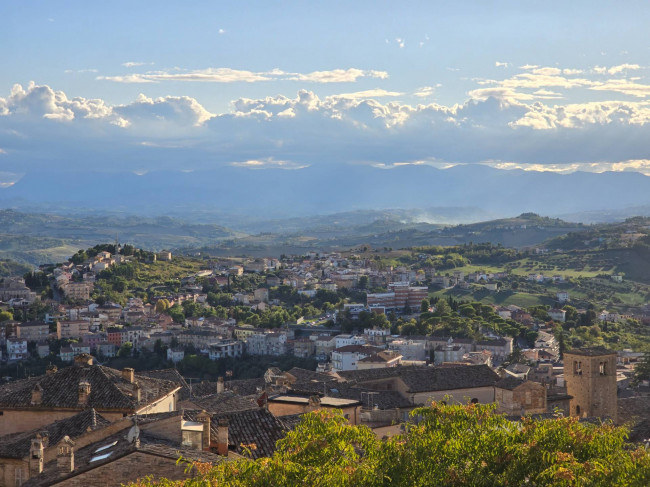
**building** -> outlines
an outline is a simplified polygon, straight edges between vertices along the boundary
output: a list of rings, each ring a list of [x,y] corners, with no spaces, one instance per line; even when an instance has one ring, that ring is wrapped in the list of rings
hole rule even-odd
[[[167,349],[167,360],[169,360],[173,362],[173,363],[177,363],[183,360],[184,356],[184,349],[182,348],[173,348],[171,347]]]
[[[373,369],[378,368],[396,367],[402,364],[402,357],[399,353],[391,351],[383,351],[373,354],[361,359],[357,363],[357,370]]]
[[[428,405],[432,400],[441,401],[450,401],[463,404],[470,402],[477,403],[494,403],[495,391],[494,385],[501,378],[486,365],[453,365],[440,367],[398,367],[363,370],[344,371],[336,373],[340,378],[358,387],[363,387],[376,391],[397,391],[413,405]]]
[[[61,286],[61,289],[67,298],[73,300],[81,300],[86,301],[90,299],[90,295],[94,288],[94,284],[91,282],[67,282]]]
[[[75,357],[75,365],[58,370],[52,365],[45,375],[18,380],[0,387],[0,409],[3,413],[0,417],[0,435],[27,431],[60,419],[68,418],[85,409],[92,407],[110,421],[120,420],[124,415],[174,411],[176,407],[176,394],[180,387],[171,382],[135,374],[133,369],[128,368],[121,371],[98,365],[93,365],[93,357],[86,355]]]
[[[37,299],[37,294],[33,292],[26,286],[23,278],[19,277],[8,277],[0,281],[0,301],[8,301],[14,299],[24,300],[29,304],[33,302]]]
[[[226,358],[242,357],[244,347],[244,343],[240,341],[231,339],[227,339],[215,343],[211,343],[208,348],[209,358],[212,360],[216,360]]]
[[[580,417],[598,417],[603,418],[608,417],[616,422],[617,414],[616,352],[603,349],[583,349],[564,352],[564,380],[568,395],[572,397],[570,403],[570,415]]]
[[[88,334],[90,331],[90,322],[83,320],[77,320],[73,321],[57,321],[57,339],[80,339],[84,334]]]
[[[547,312],[548,316],[553,320],[559,322],[565,322],[566,318],[566,311],[562,309],[554,308],[547,310]]]
[[[495,385],[495,402],[498,402],[497,412],[512,415],[543,414],[547,412],[547,389],[543,384],[514,377],[508,377],[498,381]]]
[[[28,358],[27,340],[18,338],[9,338],[6,340],[7,360],[11,361],[16,360],[20,360]]]
[[[46,340],[49,335],[49,326],[47,323],[40,321],[32,321],[30,322],[22,323],[16,326],[17,337],[27,340],[29,342],[36,342]]]
[[[365,358],[378,353],[382,351],[382,349],[376,347],[365,345],[348,345],[334,349],[331,355],[332,366],[332,370],[336,372],[343,371],[357,370],[359,361]]]
[[[383,308],[385,312],[395,311],[400,312],[408,311],[413,312],[419,311],[422,300],[428,297],[428,287],[418,287],[410,286],[408,282],[395,282],[388,284],[389,292],[383,293],[371,293],[367,294],[367,306],[370,308]]]
[[[568,292],[559,292],[556,294],[556,298],[559,303],[564,303],[569,302],[569,296]]]

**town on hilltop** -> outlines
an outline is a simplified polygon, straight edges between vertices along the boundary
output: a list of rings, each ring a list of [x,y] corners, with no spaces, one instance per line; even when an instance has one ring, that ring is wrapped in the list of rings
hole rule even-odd
[[[370,247],[276,258],[186,256],[163,252],[151,252],[115,243],[79,251],[66,262],[0,280],[0,485],[121,485],[149,475],[179,480],[195,474],[177,461],[179,457],[214,465],[240,458],[271,457],[279,440],[296,427],[305,413],[321,410],[340,410],[349,424],[369,426],[380,440],[400,433],[416,408],[436,402],[443,404],[495,404],[495,411],[516,422],[526,416],[542,419],[562,416],[631,426],[630,443],[650,442],[650,354],[642,330],[650,321],[650,311],[641,305],[633,308],[593,292],[594,286],[623,286],[626,276],[615,274],[577,279],[574,274],[515,273],[506,265],[466,266],[467,255],[490,254],[496,263],[507,249],[486,244],[458,246],[451,252],[436,248],[419,248],[398,255],[388,248],[374,250]],[[540,247],[529,252],[529,258],[551,252]]]

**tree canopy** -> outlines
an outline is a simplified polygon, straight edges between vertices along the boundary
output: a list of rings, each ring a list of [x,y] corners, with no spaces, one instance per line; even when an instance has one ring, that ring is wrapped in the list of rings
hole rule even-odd
[[[650,486],[650,453],[642,447],[626,443],[627,430],[610,424],[581,423],[575,418],[557,417],[553,419],[537,420],[530,418],[513,421],[494,413],[494,405],[469,404],[465,405],[446,405],[434,402],[431,407],[418,408],[412,412],[413,423],[408,424],[403,433],[382,441],[366,426],[350,426],[341,413],[327,410],[306,414],[299,425],[277,444],[277,450],[272,457],[221,463],[214,467],[197,464],[199,476],[182,484],[188,486],[291,486],[300,485],[323,486],[475,486],[513,485],[558,486]],[[138,486],[163,485],[182,485],[165,479],[157,484],[149,480],[134,484]]]

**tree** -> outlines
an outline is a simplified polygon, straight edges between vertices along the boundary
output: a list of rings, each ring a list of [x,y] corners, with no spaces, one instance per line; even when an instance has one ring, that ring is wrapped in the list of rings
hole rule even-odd
[[[169,300],[165,299],[160,299],[156,302],[155,311],[157,313],[162,313],[168,310],[170,306]]]
[[[640,383],[645,380],[650,380],[650,352],[645,352],[643,359],[635,365],[634,374],[631,383],[632,387],[637,388]]]
[[[529,417],[514,422],[494,413],[495,405],[470,404],[448,405],[434,402],[430,407],[417,408],[411,413],[418,423],[407,425],[405,432],[381,442],[367,426],[350,426],[341,411],[325,410],[304,414],[300,423],[277,444],[276,452],[270,457],[219,463],[213,467],[203,464],[196,465],[199,476],[192,480],[175,482],[164,480],[157,485],[194,487],[215,485],[244,486],[270,485],[279,487],[300,485],[321,486],[467,486],[524,485],[547,486],[645,486],[650,484],[650,453],[641,446],[635,447],[624,442],[628,431],[609,424],[580,423],[576,418],[558,417],[554,419],[535,420]],[[143,480],[137,486],[151,486],[151,481]]]
[[[117,357],[123,358],[124,357],[128,357],[132,354],[133,348],[133,344],[130,342],[125,342],[119,349],[117,353]]]
[[[7,311],[0,311],[0,322],[9,321],[9,320],[13,320],[13,315],[11,312]]]
[[[421,302],[420,310],[422,314],[423,313],[428,312],[430,307],[430,303],[428,299],[424,298]]]

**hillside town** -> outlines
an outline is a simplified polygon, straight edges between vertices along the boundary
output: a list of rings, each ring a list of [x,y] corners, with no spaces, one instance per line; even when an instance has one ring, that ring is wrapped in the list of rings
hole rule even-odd
[[[562,328],[569,320],[590,320],[590,325],[647,319],[645,314],[631,315],[574,308],[568,291],[555,292],[553,307],[539,308],[433,299],[435,289],[480,287],[493,294],[511,277],[506,271],[493,273],[437,272],[431,265],[384,266],[380,260],[362,258],[353,251],[276,258],[210,259],[173,281],[152,283],[139,291],[130,287],[143,267],[163,269],[182,259],[167,252],[153,253],[118,245],[78,253],[67,262],[25,276],[5,278],[0,284],[0,339],[3,370],[16,372],[0,385],[0,485],[85,485],[89,480],[115,486],[155,472],[170,479],[183,479],[189,474],[176,462],[179,457],[213,464],[244,457],[261,458],[273,454],[276,444],[307,412],[325,409],[341,410],[349,424],[368,426],[381,439],[402,431],[415,408],[432,402],[496,404],[496,411],[516,421],[523,416],[551,417],[560,415],[632,425],[631,441],[642,442],[650,439],[650,380],[634,371],[648,360],[641,351],[566,343]],[[238,378],[229,370],[216,375],[205,371],[198,377],[184,376],[181,371],[198,356],[208,363],[253,363],[257,360],[290,357],[308,362],[312,368],[269,366],[259,378]],[[532,275],[524,280],[562,282],[564,276]],[[143,358],[157,355],[159,368],[148,369]],[[130,360],[134,367],[113,368],[121,360]]]

